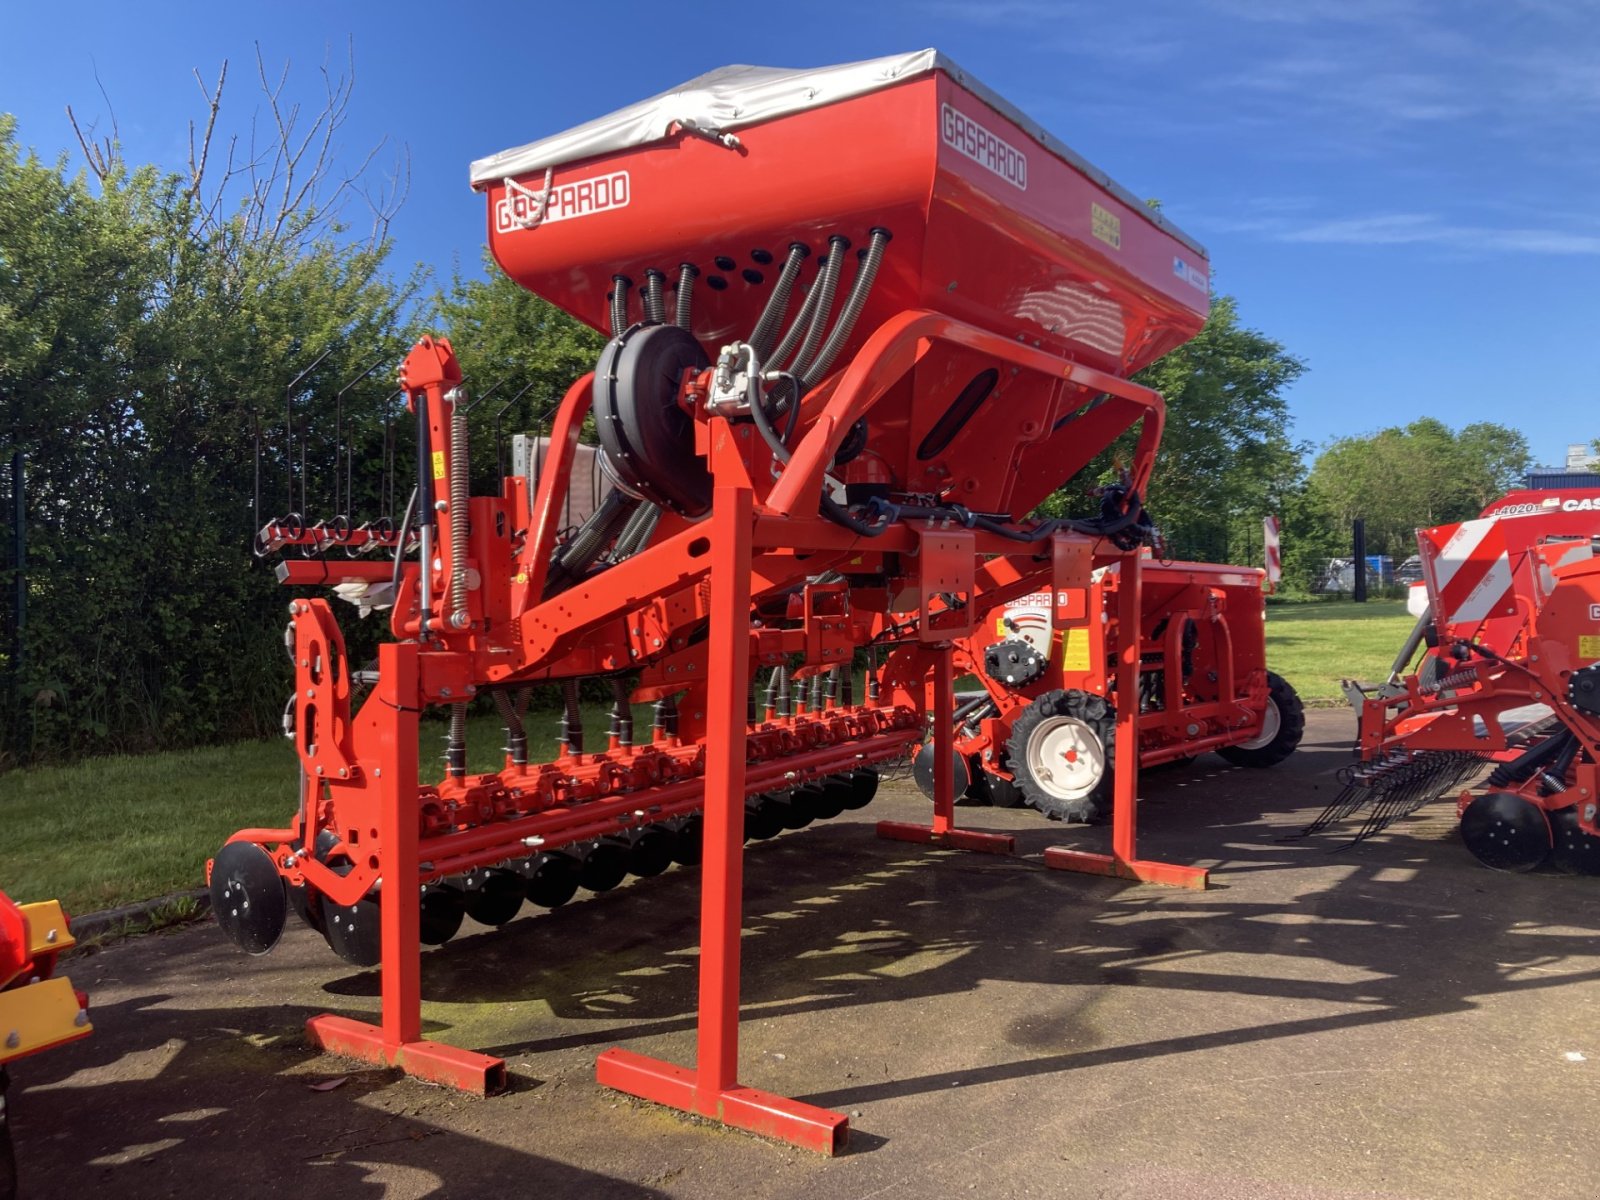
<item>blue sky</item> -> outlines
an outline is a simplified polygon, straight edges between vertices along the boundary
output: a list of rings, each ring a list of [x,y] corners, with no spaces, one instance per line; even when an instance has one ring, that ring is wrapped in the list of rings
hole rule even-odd
[[[1296,436],[1314,444],[1431,414],[1455,425],[1490,419],[1524,430],[1539,460],[1560,462],[1567,443],[1600,435],[1593,356],[1600,339],[1600,0],[1158,0],[1138,5],[1052,0],[930,0],[752,5],[610,1],[583,5],[253,4],[36,4],[11,6],[0,108],[19,116],[21,140],[51,158],[74,144],[63,106],[109,130],[113,114],[131,160],[183,165],[189,120],[204,111],[192,69],[211,81],[223,59],[231,60],[226,113],[242,129],[257,106],[255,43],[273,71],[292,60],[289,90],[312,103],[324,60],[342,70],[352,36],[357,85],[340,146],[351,162],[384,138],[383,164],[403,147],[411,163],[410,196],[393,228],[398,255],[447,276],[457,261],[475,271],[483,233],[481,202],[465,185],[470,159],[554,132],[729,62],[814,66],[936,45],[1136,193],[1161,198],[1167,214],[1209,247],[1216,287],[1238,298],[1243,319],[1307,360],[1311,369],[1290,395]]]

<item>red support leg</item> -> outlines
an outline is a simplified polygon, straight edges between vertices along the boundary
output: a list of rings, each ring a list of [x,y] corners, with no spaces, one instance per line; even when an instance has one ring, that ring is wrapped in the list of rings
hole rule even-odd
[[[877,836],[890,840],[941,845],[964,850],[1010,855],[1014,849],[1014,837],[956,828],[954,822],[954,734],[952,645],[947,642],[934,645],[935,659],[933,688],[934,812],[931,827],[902,822],[883,821],[877,824]]]
[[[387,643],[379,647],[379,681],[372,701],[388,705],[391,734],[381,749],[375,782],[380,796],[379,830],[384,888],[380,906],[381,945],[381,1024],[377,1026],[328,1013],[310,1018],[307,1023],[308,1040],[322,1051],[383,1066],[398,1066],[409,1075],[480,1095],[504,1089],[507,1080],[504,1060],[421,1039],[420,997],[419,889],[414,882],[419,874],[417,807],[418,749],[418,646],[414,643]]]
[[[747,484],[717,484],[712,515],[711,625],[708,664],[707,750],[703,836],[701,938],[696,1068],[692,1070],[615,1048],[602,1053],[596,1064],[596,1080],[602,1085],[825,1154],[837,1153],[848,1139],[848,1119],[843,1115],[737,1084],[746,720],[746,691],[749,685],[749,626],[752,519],[752,494]]]
[[[1150,883],[1204,890],[1208,876],[1206,869],[1137,859],[1136,850],[1136,816],[1139,758],[1137,726],[1140,660],[1139,636],[1141,612],[1140,554],[1137,550],[1123,557],[1118,593],[1118,645],[1115,687],[1116,723],[1112,833],[1113,853],[1109,856],[1055,847],[1047,848],[1043,856],[1049,868],[1133,879]]]

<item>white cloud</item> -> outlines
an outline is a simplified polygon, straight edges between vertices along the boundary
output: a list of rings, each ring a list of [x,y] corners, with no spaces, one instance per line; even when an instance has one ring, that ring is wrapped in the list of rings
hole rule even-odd
[[[1226,233],[1252,234],[1280,243],[1362,246],[1423,245],[1463,253],[1516,253],[1564,256],[1600,256],[1600,235],[1560,228],[1500,227],[1452,222],[1436,213],[1403,212],[1297,222],[1281,217],[1269,216],[1208,220],[1201,218],[1189,221],[1195,228]]]

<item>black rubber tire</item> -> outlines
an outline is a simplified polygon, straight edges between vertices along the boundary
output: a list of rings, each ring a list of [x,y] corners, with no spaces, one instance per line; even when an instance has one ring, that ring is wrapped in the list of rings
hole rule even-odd
[[[1278,732],[1264,745],[1252,748],[1233,746],[1220,749],[1218,754],[1232,764],[1243,767],[1259,768],[1273,766],[1287,759],[1299,746],[1304,734],[1305,716],[1303,704],[1294,689],[1286,680],[1272,672],[1267,672],[1269,703],[1276,706],[1279,718]]]
[[[1052,819],[1088,823],[1096,822],[1110,813],[1112,804],[1115,737],[1115,717],[1113,709],[1104,698],[1076,689],[1046,692],[1025,707],[1012,725],[1006,756],[1019,787],[1028,804]],[[1058,718],[1069,718],[1086,726],[1100,744],[1104,768],[1099,779],[1087,794],[1069,799],[1054,795],[1035,775],[1027,757],[1026,746],[1037,729]]]

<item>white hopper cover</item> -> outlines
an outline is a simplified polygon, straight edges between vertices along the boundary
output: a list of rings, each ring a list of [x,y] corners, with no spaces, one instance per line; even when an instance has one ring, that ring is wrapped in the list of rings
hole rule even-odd
[[[910,53],[821,68],[793,69],[738,65],[719,68],[660,94],[558,134],[477,160],[471,164],[470,179],[476,189],[513,177],[660,141],[678,127],[716,138],[743,127],[850,99],[939,69],[1027,132],[1030,136],[1165,231],[1203,255],[1204,248],[971,75],[933,48]]]

